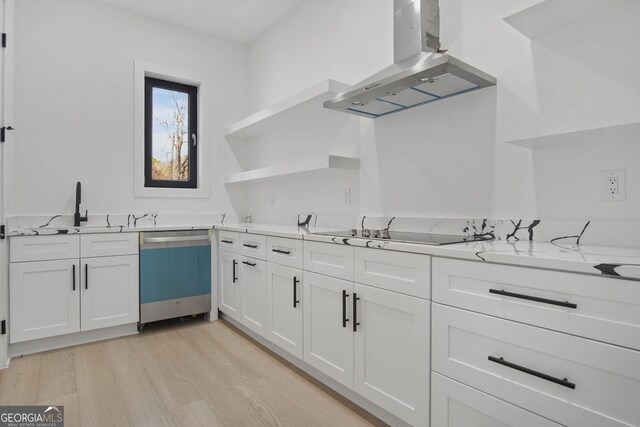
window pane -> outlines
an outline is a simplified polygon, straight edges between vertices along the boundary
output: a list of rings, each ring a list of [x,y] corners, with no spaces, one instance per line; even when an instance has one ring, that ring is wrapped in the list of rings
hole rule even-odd
[[[153,103],[152,108],[152,180],[178,181],[189,181],[189,94],[177,91],[154,87],[152,94]]]

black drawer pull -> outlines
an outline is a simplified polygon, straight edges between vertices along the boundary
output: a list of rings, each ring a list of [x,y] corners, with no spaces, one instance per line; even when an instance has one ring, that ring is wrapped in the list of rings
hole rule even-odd
[[[526,295],[522,294],[514,293],[502,290],[493,289],[489,289],[489,293],[497,294],[510,297],[522,299],[544,303],[554,305],[575,309],[577,308],[577,304],[571,303],[567,301],[560,301],[543,298]]]
[[[256,266],[256,263],[252,263],[247,261],[242,261],[243,264],[248,265],[254,267]]]
[[[346,316],[346,299],[349,295],[346,290],[342,290],[342,322],[343,328],[346,328],[346,324],[349,320]]]
[[[254,249],[258,248],[258,245],[246,244],[246,243],[242,245],[245,247],[246,247]]]
[[[562,379],[527,368],[504,360],[502,357],[498,358],[493,356],[489,356],[488,360],[508,367],[525,373],[530,375],[538,377],[546,380],[563,386],[572,389],[576,389],[576,384],[569,382],[566,377]]]
[[[85,289],[88,289],[88,282],[89,284],[88,277],[88,264],[85,264]]]
[[[300,303],[300,302],[297,297],[297,285],[299,282],[299,281],[295,275],[293,278],[293,307],[296,308],[298,303]]]
[[[222,239],[221,242],[229,244],[233,244],[233,241],[231,240]]]
[[[272,252],[274,252],[282,254],[289,255],[290,253],[290,251],[288,251],[277,249],[272,249]]]
[[[236,269],[237,261],[234,259],[232,262],[233,267],[232,274],[232,283],[235,283],[237,279],[236,273]]]
[[[357,332],[357,326],[361,324],[357,321],[357,301],[360,300],[360,299],[354,291],[353,296],[353,318],[354,316],[353,323],[353,332]]]
[[[76,289],[76,267],[75,263],[72,267],[72,290],[75,291]]]

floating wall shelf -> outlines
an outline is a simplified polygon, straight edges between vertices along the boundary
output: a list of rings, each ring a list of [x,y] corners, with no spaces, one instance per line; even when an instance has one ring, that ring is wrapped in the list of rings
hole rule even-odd
[[[300,161],[241,172],[229,175],[225,181],[226,184],[246,183],[280,176],[329,169],[336,169],[359,170],[359,159],[351,157],[329,155],[316,158],[307,159]]]
[[[303,117],[313,117],[323,112],[332,113],[323,108],[323,102],[328,99],[347,89],[349,85],[332,80],[326,80],[281,102],[257,112],[229,126],[224,133],[228,140],[244,139],[256,136],[266,131],[282,126],[287,123]]]
[[[636,0],[583,0],[577,1],[573,0],[545,0],[533,6],[516,13],[505,18],[504,21],[526,36],[532,39],[562,28],[564,28],[583,20],[631,2]]]
[[[631,123],[574,131],[563,133],[552,134],[528,138],[505,141],[508,143],[529,148],[551,145],[573,143],[581,143],[598,140],[605,142],[613,139],[635,135],[640,135],[640,121]]]

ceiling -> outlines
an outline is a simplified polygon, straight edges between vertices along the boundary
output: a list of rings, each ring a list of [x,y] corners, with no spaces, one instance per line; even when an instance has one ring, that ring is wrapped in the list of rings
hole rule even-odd
[[[101,0],[102,2],[169,23],[208,33],[215,36],[242,43],[249,43],[256,37],[289,11],[304,0],[134,0]]]

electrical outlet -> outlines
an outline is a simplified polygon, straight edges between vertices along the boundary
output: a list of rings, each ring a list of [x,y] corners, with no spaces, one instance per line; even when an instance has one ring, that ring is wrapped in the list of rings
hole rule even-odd
[[[275,207],[276,205],[276,194],[275,192],[271,192],[269,196],[269,199],[271,207]]]
[[[344,188],[343,189],[343,201],[345,205],[351,205],[351,189],[350,187],[346,187]]]
[[[621,169],[619,170],[606,170],[601,172],[600,187],[601,199],[604,201],[621,201],[626,200],[626,170]]]

